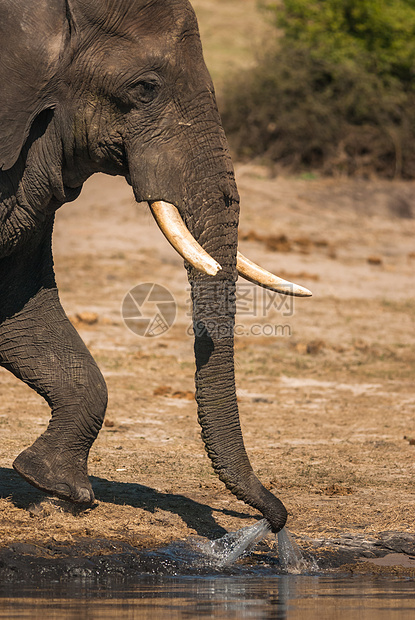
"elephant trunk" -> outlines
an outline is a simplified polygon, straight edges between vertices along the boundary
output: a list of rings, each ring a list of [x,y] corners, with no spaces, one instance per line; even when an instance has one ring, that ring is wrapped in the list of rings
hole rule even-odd
[[[278,532],[284,526],[287,516],[285,508],[281,502],[262,485],[254,474],[245,449],[239,419],[235,387],[234,370],[233,335],[234,325],[235,283],[227,281],[218,281],[213,284],[206,282],[192,283],[192,294],[195,341],[196,375],[196,398],[198,405],[198,418],[202,428],[202,437],[215,471],[228,488],[240,499],[257,509],[267,518],[274,532]],[[219,307],[223,305],[229,306],[226,313]]]
[[[240,425],[236,395],[234,369],[234,329],[236,306],[236,289],[237,231],[239,212],[239,201],[233,179],[227,176],[233,191],[204,201],[203,222],[189,218],[188,226],[201,244],[220,264],[222,268],[215,277],[209,276],[192,268],[188,268],[192,294],[196,368],[195,379],[199,422],[202,428],[202,437],[215,471],[230,491],[241,500],[259,510],[269,522],[273,531],[277,532],[283,528],[287,518],[286,510],[282,502],[266,489],[254,474],[245,449]],[[215,216],[209,218],[209,201]],[[219,209],[218,200],[222,203]]]

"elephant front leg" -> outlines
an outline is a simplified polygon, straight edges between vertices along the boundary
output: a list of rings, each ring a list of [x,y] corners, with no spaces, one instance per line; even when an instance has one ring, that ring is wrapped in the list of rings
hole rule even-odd
[[[52,417],[46,431],[29,447],[18,456],[13,464],[16,471],[31,484],[49,494],[77,503],[91,503],[95,499],[87,472],[87,462],[89,451],[102,425],[107,403],[107,391],[105,382],[95,362],[61,307],[56,288],[40,289],[19,313],[8,319],[0,326],[0,363],[45,398],[52,410]]]

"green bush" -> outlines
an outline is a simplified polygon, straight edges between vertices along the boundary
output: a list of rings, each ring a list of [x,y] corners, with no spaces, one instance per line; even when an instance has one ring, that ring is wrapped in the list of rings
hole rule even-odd
[[[267,9],[277,30],[274,49],[259,61],[257,67],[234,79],[226,88],[223,118],[232,145],[239,157],[248,158],[260,156],[295,169],[317,168],[328,174],[342,173],[366,175],[374,172],[388,177],[403,176],[407,178],[415,178],[415,154],[412,147],[415,137],[415,91],[414,87],[415,55],[415,0],[283,0],[280,4],[269,4]]]
[[[283,0],[283,3],[273,3],[265,6],[277,28],[283,29],[285,45],[300,44],[306,47],[314,58],[323,59],[342,64],[357,63],[367,70],[387,79],[392,78],[410,84],[414,77],[415,45],[415,0]]]

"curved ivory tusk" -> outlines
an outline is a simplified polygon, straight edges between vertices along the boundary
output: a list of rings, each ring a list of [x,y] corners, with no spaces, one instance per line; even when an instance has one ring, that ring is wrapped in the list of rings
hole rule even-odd
[[[272,274],[243,256],[239,251],[237,254],[237,268],[240,275],[247,280],[265,288],[271,289],[276,292],[288,295],[306,297],[312,296],[312,293],[307,289],[278,277]]]
[[[172,204],[162,201],[157,201],[148,204],[159,227],[169,242],[180,255],[194,267],[198,270],[210,275],[216,275],[221,268],[220,264],[203,249],[190,233],[183,221],[177,208]]]
[[[216,275],[221,268],[220,264],[204,250],[191,234],[185,225],[178,210],[173,204],[162,201],[156,201],[149,204],[154,217],[159,227],[169,242],[184,259],[197,269],[209,275]],[[308,297],[313,294],[307,289],[289,282],[272,274],[237,252],[237,268],[240,275],[244,278],[256,284],[280,293],[296,296]]]

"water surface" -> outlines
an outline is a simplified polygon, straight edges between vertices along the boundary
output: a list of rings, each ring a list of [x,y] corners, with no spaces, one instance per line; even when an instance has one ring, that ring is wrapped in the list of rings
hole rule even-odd
[[[255,553],[259,541],[270,534],[268,522],[261,520],[251,526],[229,533],[215,541],[200,538],[175,542],[164,548],[149,550],[137,550],[127,546],[112,554],[52,559],[38,556],[36,547],[29,545],[17,546],[0,561],[7,566],[0,588],[0,618],[112,619],[183,618],[241,619],[245,618],[303,620],[361,620],[402,620],[415,618],[415,584],[409,580],[376,579],[365,576],[351,577],[322,571],[312,556],[304,556],[292,535],[284,528],[278,535],[278,545],[264,553]]]
[[[413,582],[400,580],[379,580],[362,577],[282,575],[274,577],[234,576],[174,577],[141,576],[133,583],[94,584],[86,580],[75,580],[68,584],[53,583],[35,588],[24,586],[0,587],[0,618],[111,619],[148,619],[158,618],[181,619],[194,618],[237,619],[241,618],[303,620],[361,620],[403,620],[415,618],[415,587]]]

